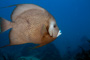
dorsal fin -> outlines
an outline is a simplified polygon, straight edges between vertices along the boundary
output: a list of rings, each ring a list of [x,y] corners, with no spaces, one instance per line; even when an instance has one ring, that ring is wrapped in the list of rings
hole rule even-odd
[[[32,4],[18,4],[14,10],[11,16],[12,20],[12,21],[16,19],[15,18],[21,14],[22,13],[28,10],[33,9],[39,9],[43,11],[46,11],[44,9],[36,5]]]

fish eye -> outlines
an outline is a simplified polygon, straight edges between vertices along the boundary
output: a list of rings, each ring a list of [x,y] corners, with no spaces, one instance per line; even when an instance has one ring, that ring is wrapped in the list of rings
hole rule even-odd
[[[56,26],[57,25],[54,25],[54,29]]]

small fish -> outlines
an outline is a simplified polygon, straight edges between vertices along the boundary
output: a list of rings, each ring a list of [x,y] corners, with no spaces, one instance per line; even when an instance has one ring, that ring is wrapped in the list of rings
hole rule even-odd
[[[60,34],[61,36],[61,29],[60,31],[53,16],[43,8],[39,6],[32,4],[18,4],[12,13],[11,18],[12,22],[9,21],[3,18],[0,18],[1,22],[1,32],[4,32],[11,28],[12,28],[9,34],[9,36],[10,44],[6,46],[15,45],[17,45],[27,43],[31,43],[38,44],[40,45],[36,46],[36,48],[40,47],[49,43],[56,39]]]

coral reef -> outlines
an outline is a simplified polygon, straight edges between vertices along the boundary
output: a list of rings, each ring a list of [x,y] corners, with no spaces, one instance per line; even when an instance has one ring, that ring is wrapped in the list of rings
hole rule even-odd
[[[27,56],[29,57],[21,57],[16,60],[41,60],[37,58],[32,56]]]
[[[33,49],[31,48],[38,45],[37,44],[33,44],[29,43],[28,44],[24,44],[20,45],[10,46],[2,48],[0,48],[0,60],[18,60],[16,59],[21,60],[31,60],[29,59],[34,60],[32,59],[37,60],[61,60],[61,57],[58,50],[55,46],[55,45],[51,43],[39,48]]]
[[[82,50],[82,52],[77,54],[75,58],[77,60],[90,60],[90,50],[86,51],[81,47],[80,47]]]

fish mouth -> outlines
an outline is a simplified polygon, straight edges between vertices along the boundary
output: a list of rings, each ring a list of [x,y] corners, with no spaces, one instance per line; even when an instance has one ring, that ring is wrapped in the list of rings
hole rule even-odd
[[[62,34],[60,29],[57,35],[57,37],[61,35]]]

